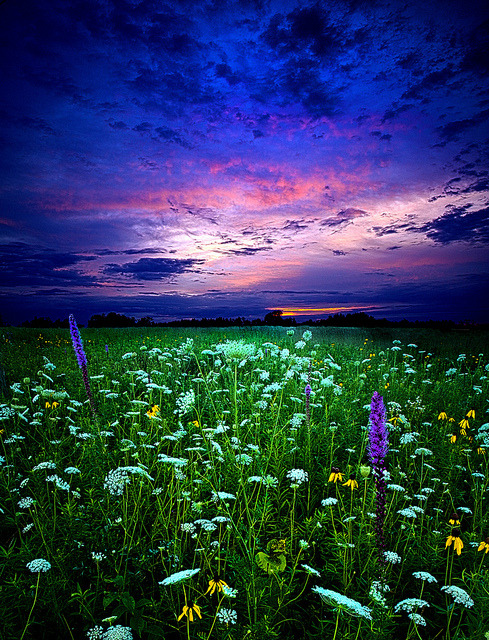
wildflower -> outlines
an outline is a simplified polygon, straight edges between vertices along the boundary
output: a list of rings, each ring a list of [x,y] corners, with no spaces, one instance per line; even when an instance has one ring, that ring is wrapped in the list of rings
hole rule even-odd
[[[414,598],[408,598],[403,600],[396,604],[394,608],[394,612],[397,613],[400,611],[405,611],[411,613],[414,609],[418,608],[429,607],[430,605],[428,602],[422,599]]]
[[[463,547],[463,543],[460,536],[460,532],[458,529],[454,529],[451,534],[447,539],[446,543],[445,548],[448,548],[453,542],[455,551],[459,556]]]
[[[343,479],[343,475],[344,474],[340,473],[339,468],[334,467],[333,466],[329,477],[328,482],[332,482],[336,483],[339,480],[341,483]]]
[[[26,566],[32,573],[47,572],[51,568],[51,564],[47,560],[40,558],[30,561]]]
[[[341,486],[348,486],[351,488],[351,492],[352,491],[357,488],[358,488],[358,483],[356,479],[355,474],[351,474],[349,477],[348,481]]]
[[[87,360],[82,341],[74,316],[70,313],[69,318],[69,325],[73,346],[77,359],[78,364],[82,372],[83,381],[93,414],[96,415],[94,401],[90,386],[87,365]]]
[[[237,620],[237,611],[225,608],[221,608],[217,613],[217,618],[219,622],[226,624],[236,624]]]
[[[130,627],[124,627],[121,625],[116,625],[109,628],[102,636],[103,640],[133,640],[133,636]]]
[[[426,622],[425,618],[421,615],[416,613],[409,613],[408,616],[414,623],[420,626],[426,626]]]
[[[193,576],[200,571],[200,568],[196,569],[184,570],[173,574],[169,576],[162,581],[159,582],[160,585],[166,586],[178,583],[189,578]]]
[[[466,415],[467,418],[474,418],[475,420],[475,410],[472,409],[471,411],[470,409]]]
[[[470,424],[468,420],[469,419],[463,418],[459,423],[460,431],[462,435],[466,435],[466,429],[470,428]]]
[[[299,485],[303,483],[308,481],[308,473],[301,469],[291,469],[286,475],[293,483]]]
[[[160,410],[158,405],[153,405],[153,407],[145,413],[151,419],[155,417],[159,412]]]
[[[320,572],[306,564],[301,564],[301,566],[305,569],[307,573],[316,577],[320,577]]]
[[[381,565],[385,563],[384,550],[384,528],[386,496],[385,459],[389,448],[388,433],[385,420],[385,409],[382,396],[375,392],[373,393],[371,404],[368,454],[373,469],[373,473],[376,491],[376,518],[375,529],[379,558]]]
[[[344,595],[334,591],[317,586],[314,586],[311,591],[318,593],[322,600],[328,604],[333,605],[344,611],[350,615],[362,617],[368,620],[372,620],[371,609]]]
[[[446,412],[442,411],[438,416],[438,420],[447,420],[448,418]]]
[[[200,607],[196,603],[192,603],[192,606],[184,605],[182,612],[176,621],[180,621],[184,616],[188,618],[191,623],[194,619],[194,611],[200,619],[202,618],[201,613]]]
[[[100,640],[103,636],[103,627],[98,625],[88,630],[86,634],[88,639],[89,640]]]
[[[392,564],[396,564],[401,562],[401,557],[396,553],[392,551],[385,551],[384,554],[386,561]]]
[[[467,593],[466,591],[454,585],[442,586],[441,590],[452,596],[454,599],[455,603],[461,604],[467,607],[472,607],[474,604],[474,602]]]
[[[222,592],[223,588],[224,587],[228,587],[227,583],[222,580],[221,580],[219,576],[215,577],[209,581],[209,586],[206,592],[205,591],[205,595],[210,592],[210,595],[213,595],[215,591]]]
[[[436,583],[438,582],[436,578],[430,574],[431,573],[421,571],[413,572],[413,576],[416,578],[429,583]]]
[[[321,503],[322,506],[333,506],[337,504],[338,502],[339,501],[335,498],[331,497],[322,500]]]
[[[478,551],[483,551],[487,554],[489,551],[489,537],[480,543],[480,544],[478,548]]]
[[[458,514],[455,511],[451,516],[449,520],[449,524],[453,526],[454,525],[460,525],[460,522]]]
[[[457,439],[457,435],[459,435],[455,432],[453,432],[450,439],[450,443],[455,443]]]

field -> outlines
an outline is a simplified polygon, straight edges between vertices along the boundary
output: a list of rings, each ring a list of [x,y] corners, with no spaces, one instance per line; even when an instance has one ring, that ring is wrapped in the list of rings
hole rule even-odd
[[[74,324],[71,331],[0,328],[0,638],[9,639],[171,640],[368,639],[484,640],[489,637],[489,514],[488,333],[400,329],[264,328],[210,330],[172,329],[80,329],[82,347]]]

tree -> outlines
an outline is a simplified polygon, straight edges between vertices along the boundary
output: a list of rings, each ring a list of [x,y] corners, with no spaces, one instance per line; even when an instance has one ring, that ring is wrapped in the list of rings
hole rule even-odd
[[[281,324],[280,321],[283,314],[282,310],[277,309],[271,311],[265,315],[264,320],[265,324],[270,325],[274,325]]]

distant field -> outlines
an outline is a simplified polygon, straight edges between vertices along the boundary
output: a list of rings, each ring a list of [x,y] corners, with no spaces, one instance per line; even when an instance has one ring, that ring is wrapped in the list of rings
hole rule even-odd
[[[6,640],[64,638],[98,640],[176,639],[257,640],[306,638],[312,640],[404,639],[485,640],[489,631],[489,424],[488,419],[489,331],[443,332],[431,330],[391,329],[257,327],[241,329],[80,329],[85,354],[76,358],[69,330],[0,329],[0,636]],[[375,393],[383,397],[386,475],[378,471],[370,404]]]

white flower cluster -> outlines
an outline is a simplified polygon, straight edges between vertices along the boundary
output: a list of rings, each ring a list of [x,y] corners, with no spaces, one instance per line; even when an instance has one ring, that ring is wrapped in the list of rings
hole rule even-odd
[[[153,480],[146,471],[139,467],[129,466],[127,467],[120,467],[109,472],[104,481],[104,488],[108,490],[111,495],[119,496],[123,495],[125,485],[130,482],[129,474],[145,475],[149,480]]]
[[[217,614],[217,618],[219,622],[226,624],[236,624],[237,620],[237,611],[225,608],[221,608]]]
[[[430,606],[428,602],[424,600],[416,598],[408,598],[403,600],[396,604],[394,610],[396,614],[400,611],[405,611],[409,613],[418,608],[426,607]]]
[[[47,560],[40,558],[30,561],[26,566],[32,573],[47,572],[51,568],[51,564]]]
[[[178,411],[181,415],[184,415],[191,411],[191,410],[195,405],[195,393],[193,389],[190,389],[189,391],[177,398],[176,403]]]
[[[43,469],[56,469],[56,464],[52,461],[46,461],[40,463],[33,468],[32,471],[35,471]]]
[[[467,607],[472,607],[474,604],[474,602],[466,591],[454,585],[450,585],[441,587],[441,590],[452,596],[456,604],[461,604]]]
[[[419,571],[413,573],[413,576],[416,578],[429,583],[437,583],[438,581],[434,576],[427,572]]]
[[[384,554],[386,561],[392,564],[396,564],[401,562],[401,557],[396,553],[392,551],[385,551]]]
[[[300,485],[301,484],[308,481],[308,473],[301,469],[291,469],[286,475],[291,481],[294,484]]]
[[[27,498],[23,498],[17,503],[19,508],[24,509],[29,508],[34,504],[34,500],[30,497],[25,497]]]
[[[200,567],[196,569],[190,569],[181,571],[173,574],[169,576],[162,581],[159,582],[159,585],[166,586],[179,583],[193,576],[200,571]]]
[[[105,640],[133,640],[132,630],[128,627],[124,627],[121,625],[116,625],[110,628],[103,634],[102,639]]]
[[[338,500],[337,499],[333,497],[329,497],[329,498],[324,499],[321,501],[321,505],[324,507],[325,506],[333,506],[337,504],[338,502]]]
[[[256,345],[253,343],[247,343],[241,340],[233,341],[232,339],[227,341],[216,346],[216,351],[222,353],[224,357],[234,360],[245,360],[255,355],[256,349]]]
[[[311,591],[318,593],[322,600],[328,604],[333,605],[338,607],[350,615],[362,617],[368,620],[372,620],[371,609],[344,595],[334,591],[316,586]]]

